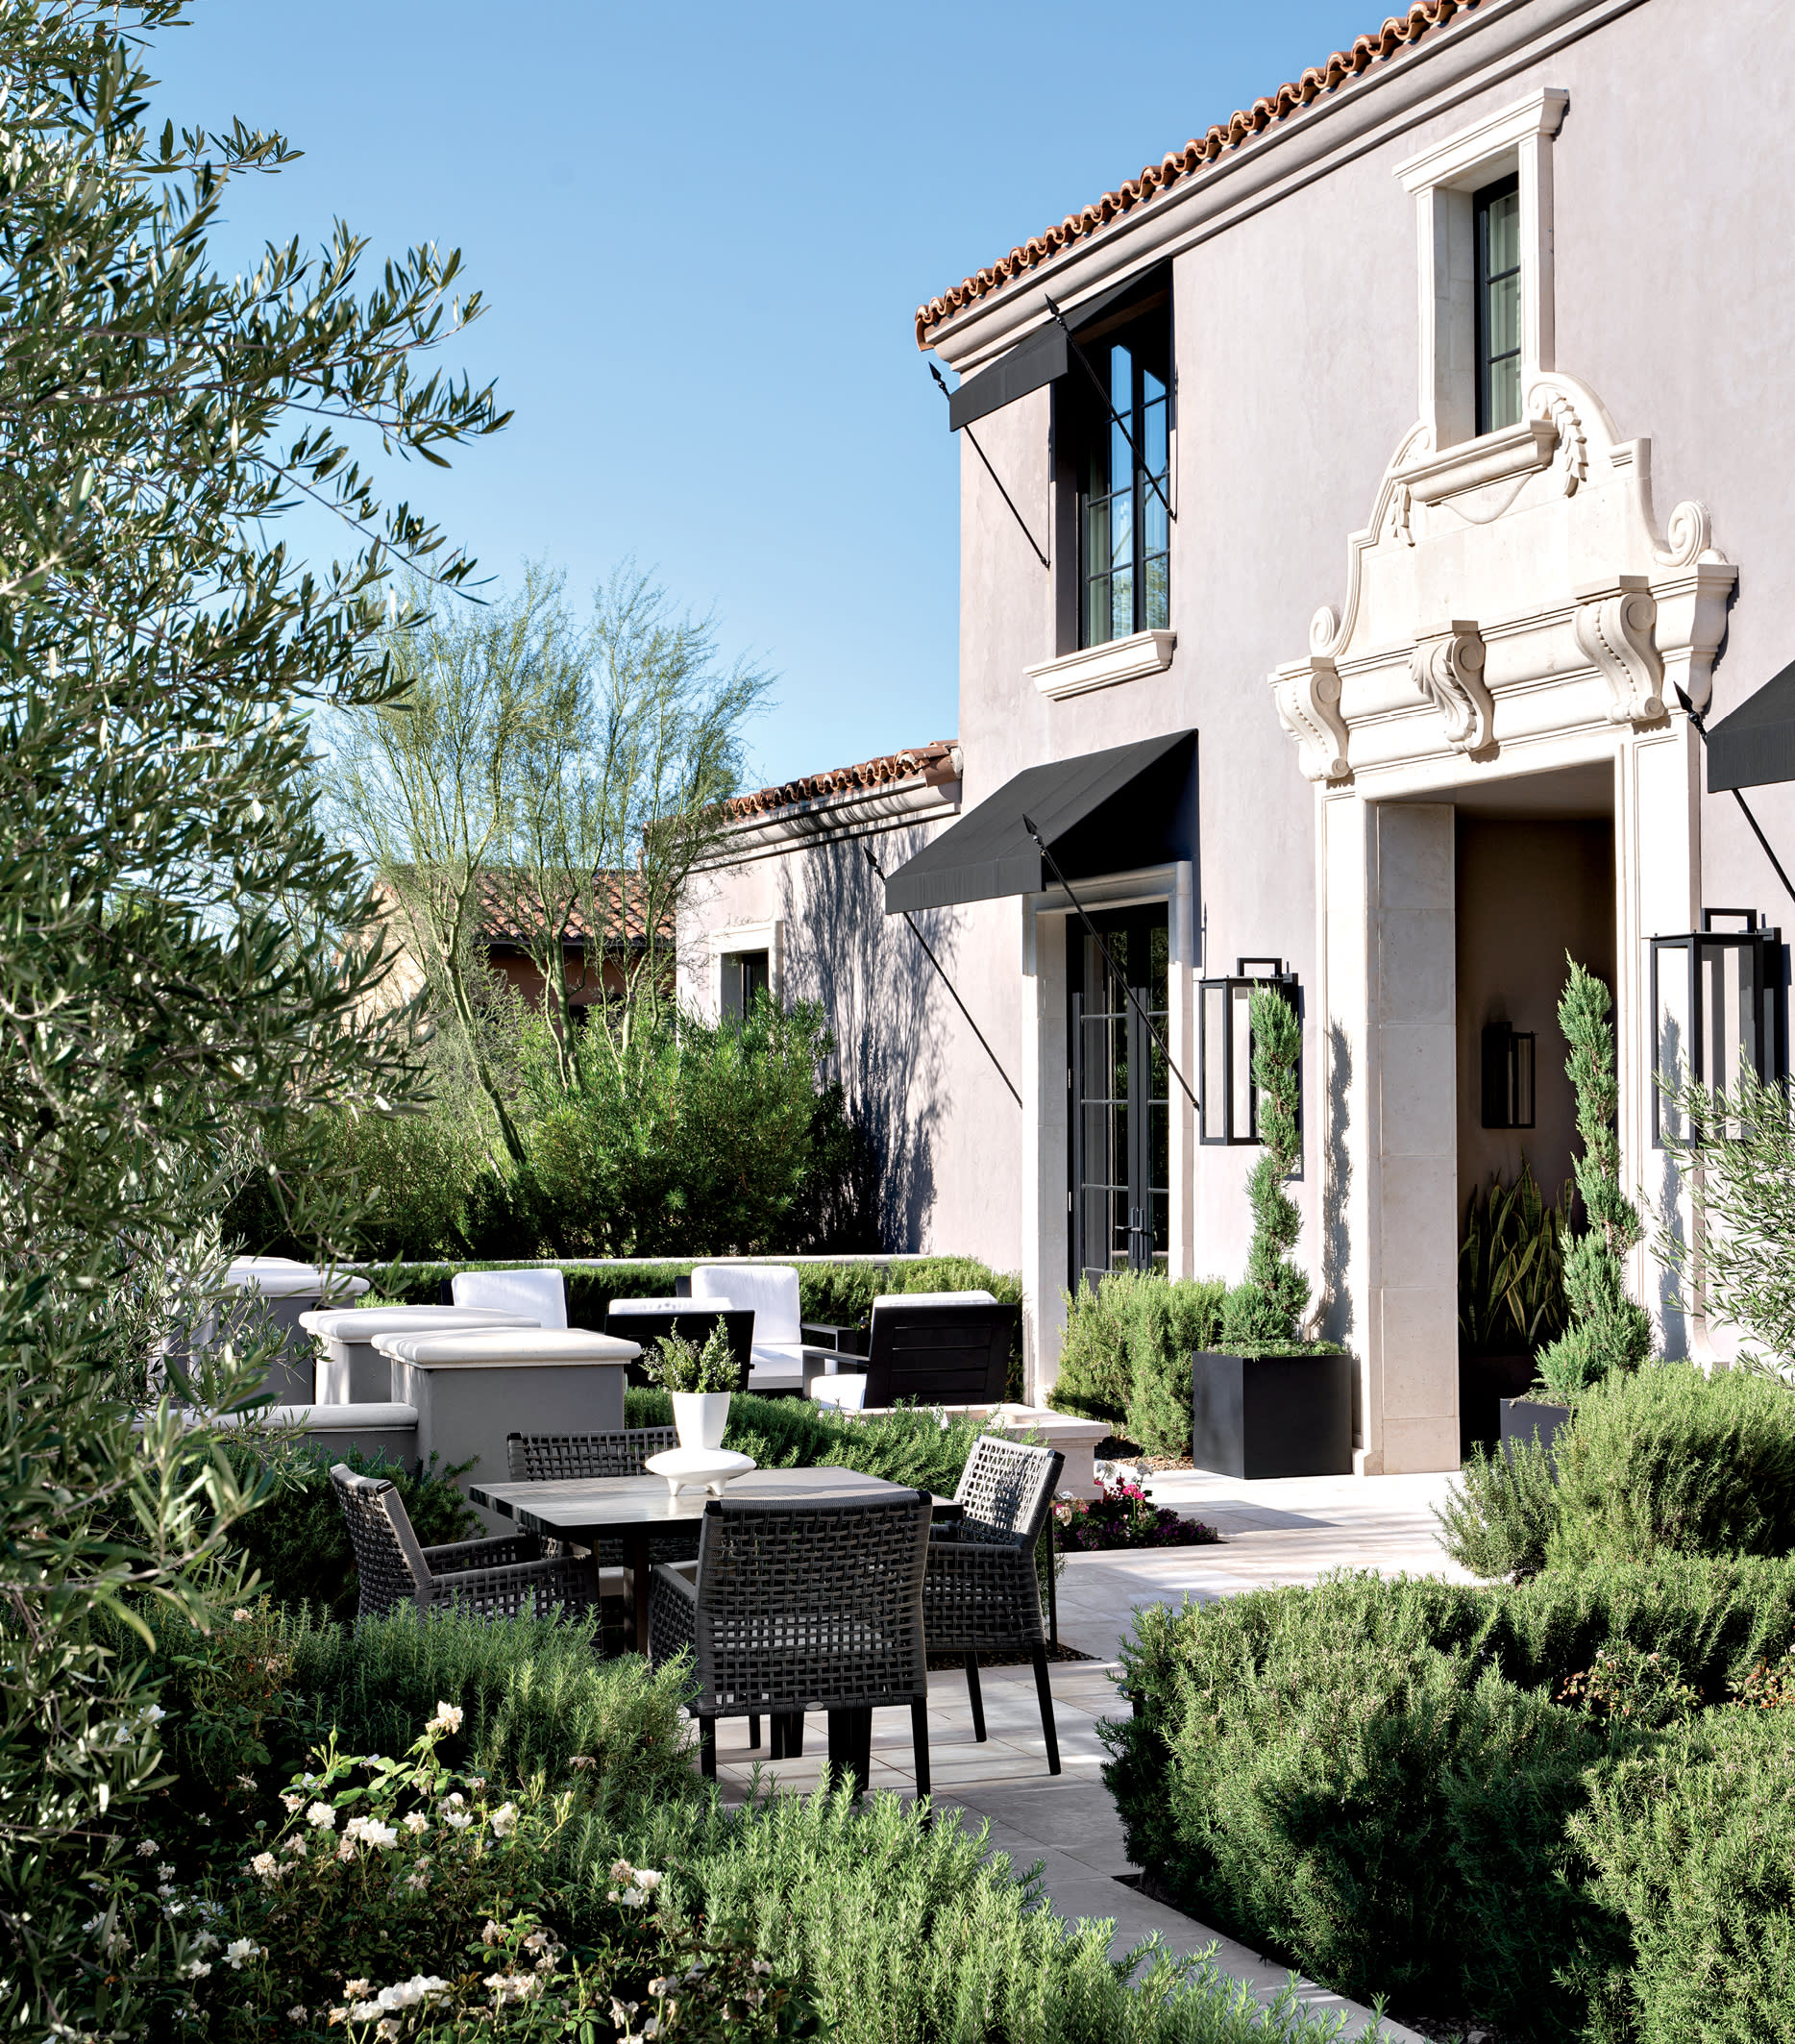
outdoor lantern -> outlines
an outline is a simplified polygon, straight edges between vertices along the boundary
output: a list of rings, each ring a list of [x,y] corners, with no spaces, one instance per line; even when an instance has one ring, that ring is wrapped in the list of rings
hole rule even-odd
[[[1651,939],[1654,1072],[1718,1093],[1736,1085],[1747,1068],[1766,1082],[1783,1077],[1786,1071],[1783,970],[1780,929],[1760,925],[1756,910],[1704,909],[1701,931]],[[1655,1085],[1653,1102],[1654,1145],[1661,1147],[1666,1128],[1681,1140],[1688,1134]],[[1714,929],[1716,919],[1739,922],[1740,929]]]
[[[1519,1032],[1499,1022],[1485,1026],[1482,1039],[1482,1126],[1487,1129],[1527,1129],[1535,1126],[1535,1031]]]
[[[1199,1065],[1201,1075],[1200,1141],[1205,1144],[1258,1144],[1258,1090],[1252,1082],[1251,995],[1255,986],[1274,987],[1294,1010],[1298,1005],[1297,975],[1285,972],[1282,958],[1240,958],[1235,975],[1199,981]],[[1268,966],[1270,971],[1248,971]]]

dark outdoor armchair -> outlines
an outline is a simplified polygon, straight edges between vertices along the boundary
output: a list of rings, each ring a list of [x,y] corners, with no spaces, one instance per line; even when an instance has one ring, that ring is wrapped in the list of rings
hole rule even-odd
[[[997,1405],[1004,1400],[1018,1309],[979,1293],[882,1295],[873,1302],[864,1374],[847,1371],[811,1377],[807,1388],[814,1400],[849,1409],[884,1409],[903,1401],[949,1405]]]
[[[408,1603],[422,1613],[450,1606],[486,1616],[545,1615],[554,1609],[585,1613],[596,1603],[597,1584],[591,1557],[574,1552],[546,1557],[533,1537],[518,1536],[421,1547],[400,1496],[390,1481],[357,1474],[340,1463],[330,1471],[356,1558],[359,1581],[358,1619],[383,1615]]]
[[[806,1505],[718,1498],[705,1506],[695,1581],[663,1564],[654,1571],[651,1606],[652,1655],[657,1662],[688,1650],[695,1661],[696,1690],[689,1707],[700,1724],[702,1771],[716,1777],[716,1721],[723,1716],[772,1716],[772,1757],[801,1754],[805,1711],[827,1712],[830,1771],[851,1770],[865,1787],[871,1767],[871,1713],[875,1707],[910,1706],[918,1794],[929,1792],[922,1587],[933,1501],[928,1491],[900,1492]]]
[[[1047,1520],[1064,1458],[1058,1451],[986,1435],[975,1442],[955,1493],[961,1515],[935,1528],[929,1546],[923,1595],[924,1625],[930,1650],[963,1655],[976,1740],[987,1738],[977,1663],[980,1654],[1026,1654],[1033,1662],[1050,1774],[1061,1772],[1037,1571],[1037,1545]]]

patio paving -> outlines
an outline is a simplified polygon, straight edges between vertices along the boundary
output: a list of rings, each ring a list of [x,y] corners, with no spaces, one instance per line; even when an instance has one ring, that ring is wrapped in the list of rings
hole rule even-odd
[[[1119,1819],[1099,1775],[1106,1752],[1095,1731],[1099,1719],[1118,1714],[1116,1652],[1141,1605],[1213,1600],[1251,1587],[1313,1582],[1326,1570],[1346,1566],[1463,1577],[1438,1548],[1432,1512],[1453,1481],[1446,1475],[1242,1482],[1188,1470],[1155,1477],[1147,1488],[1155,1499],[1217,1526],[1225,1540],[1210,1547],[1068,1557],[1059,1584],[1060,1638],[1096,1660],[1053,1664],[1052,1683],[1064,1773],[1047,1776],[1031,1669],[991,1667],[981,1676],[989,1739],[975,1743],[963,1674],[931,1673],[929,1718],[932,1786],[939,1807],[961,1809],[969,1825],[989,1824],[991,1848],[1007,1854],[1019,1871],[1040,1861],[1047,1895],[1066,1918],[1114,1918],[1114,1955],[1156,1933],[1176,1954],[1213,1951],[1219,1969],[1268,2000],[1288,1978],[1285,1968],[1124,1884],[1130,1874]],[[745,1720],[725,1720],[719,1728],[719,1774],[726,1796],[739,1800],[759,1762],[763,1777],[799,1790],[815,1785],[827,1749],[824,1719],[808,1722],[804,1758],[774,1763],[749,1750]],[[874,1713],[871,1786],[909,1796],[915,1787],[907,1712]],[[1306,2007],[1345,2017],[1344,2037],[1355,2038],[1373,2024],[1370,2010],[1305,1981],[1298,1991]],[[1416,2032],[1386,2019],[1382,2037],[1422,2044]]]

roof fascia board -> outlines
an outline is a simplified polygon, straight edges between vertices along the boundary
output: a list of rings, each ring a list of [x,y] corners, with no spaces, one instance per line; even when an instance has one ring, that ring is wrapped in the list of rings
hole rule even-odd
[[[858,836],[878,834],[959,814],[962,783],[958,776],[947,781],[924,782],[921,778],[864,790],[849,790],[735,821],[725,825],[696,870],[726,869],[745,861]]]
[[[1646,0],[1483,0],[1475,12],[1460,15],[1446,33],[1429,38],[1274,127],[1094,234],[1073,251],[1047,259],[1025,281],[1006,284],[936,329],[926,346],[963,376],[972,374],[1046,320],[1045,297],[1069,308],[1152,265],[1182,254],[1364,154],[1443,113],[1644,4]]]

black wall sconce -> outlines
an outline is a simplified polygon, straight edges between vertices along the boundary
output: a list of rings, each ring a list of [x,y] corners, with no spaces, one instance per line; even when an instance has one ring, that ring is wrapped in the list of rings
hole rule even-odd
[[[1482,1036],[1482,1126],[1486,1129],[1531,1129],[1536,1125],[1535,1084],[1536,1033],[1515,1031],[1503,1022],[1493,1022],[1485,1026]]]
[[[1202,1076],[1199,1141],[1204,1144],[1254,1145],[1258,1143],[1258,1088],[1253,1084],[1250,1003],[1254,987],[1273,987],[1295,1012],[1299,1008],[1297,976],[1285,971],[1282,958],[1240,958],[1234,976],[1199,980],[1199,1067]]]
[[[1746,1069],[1767,1082],[1786,1076],[1786,1018],[1783,946],[1778,928],[1761,925],[1756,910],[1704,909],[1701,931],[1653,937],[1651,944],[1654,1071],[1716,1093],[1736,1085]],[[1680,1141],[1687,1137],[1686,1125],[1674,1118],[1655,1084],[1653,1091],[1653,1141],[1661,1148],[1666,1125]],[[1740,928],[1715,929],[1716,918],[1738,923]]]

